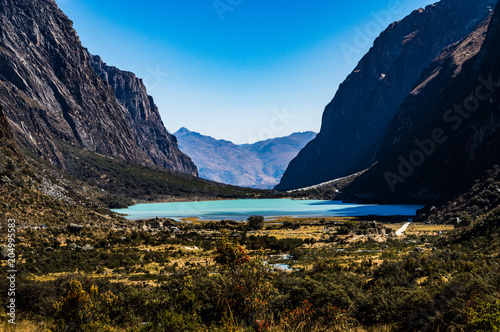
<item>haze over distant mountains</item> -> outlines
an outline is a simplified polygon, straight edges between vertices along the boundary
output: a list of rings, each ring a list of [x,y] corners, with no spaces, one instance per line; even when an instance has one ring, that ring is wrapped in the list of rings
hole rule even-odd
[[[277,185],[290,161],[294,158],[301,149],[317,135],[313,132],[294,133],[289,136],[271,139],[250,144],[238,145],[226,140],[220,140],[182,128],[174,134],[177,138],[180,150],[190,156],[198,168],[200,177],[219,182],[241,186],[268,189]]]

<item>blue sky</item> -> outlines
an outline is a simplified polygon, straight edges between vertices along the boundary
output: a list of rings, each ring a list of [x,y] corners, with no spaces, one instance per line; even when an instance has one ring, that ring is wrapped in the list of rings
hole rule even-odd
[[[377,35],[391,22],[402,18],[414,10],[435,2],[427,0],[289,1],[281,0],[154,0],[147,1],[114,0],[55,0],[72,21],[83,44],[91,53],[100,55],[110,65],[133,72],[143,79],[160,110],[165,125],[171,133],[182,127],[221,139],[244,143],[291,134],[298,131],[319,131],[323,109],[333,97],[339,85],[352,70],[361,57],[368,51]]]

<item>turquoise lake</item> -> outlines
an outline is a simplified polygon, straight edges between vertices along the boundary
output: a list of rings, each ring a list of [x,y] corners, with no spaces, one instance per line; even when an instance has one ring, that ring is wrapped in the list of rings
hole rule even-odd
[[[268,199],[245,199],[237,200],[164,203],[138,204],[125,209],[115,209],[114,212],[126,214],[128,219],[132,220],[153,218],[157,217],[178,219],[196,217],[205,220],[221,220],[225,219],[244,220],[253,215],[260,215],[268,218],[284,216],[297,217],[329,217],[377,215],[382,216],[400,215],[405,216],[412,216],[423,206],[409,205],[364,205],[345,203],[338,201],[314,200]]]

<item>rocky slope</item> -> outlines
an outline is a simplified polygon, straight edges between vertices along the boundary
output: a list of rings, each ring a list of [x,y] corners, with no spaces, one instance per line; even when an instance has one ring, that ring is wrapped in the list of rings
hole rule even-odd
[[[123,107],[117,99],[113,90],[108,83],[97,75],[91,64],[88,53],[82,46],[70,20],[60,11],[53,0],[0,0],[0,100],[11,123],[15,138],[22,145],[49,162],[65,168],[66,162],[59,143],[66,143],[86,150],[143,165],[158,165],[195,174],[196,170],[193,164],[177,150],[173,140],[165,134],[165,130],[157,117],[152,117],[149,122],[140,116],[132,116],[132,111]],[[143,93],[130,100],[138,101],[141,97],[153,104]],[[149,125],[159,132],[151,135],[144,134],[149,132]],[[154,135],[157,139],[152,142],[146,140]],[[150,104],[150,114],[154,114],[154,107]]]
[[[3,110],[0,105],[0,142],[3,147],[8,147],[13,140],[13,135],[9,125],[8,121]]]
[[[118,101],[122,107],[126,119],[134,134],[137,144],[151,159],[155,164],[173,170],[193,175],[198,175],[197,170],[191,159],[180,151],[177,145],[176,137],[170,134],[166,129],[162,121],[157,107],[154,102],[153,97],[149,96],[142,80],[136,77],[134,73],[122,71],[115,67],[109,66],[98,56],[88,55],[92,66],[99,76],[107,82],[112,88]]]
[[[500,59],[500,7],[497,6],[495,14],[491,20],[487,20],[464,40],[444,51],[423,74],[415,88],[402,105],[395,119],[391,122],[385,135],[378,159],[378,163],[350,185],[347,192],[358,197],[392,200],[397,199],[432,201],[447,199],[461,193],[471,187],[476,179],[480,178],[486,170],[492,169],[500,163]]]
[[[218,182],[263,189],[272,188],[278,183],[288,164],[307,143],[314,138],[316,134],[312,132],[296,133],[286,137],[271,139],[251,144],[237,145],[231,142],[223,140],[217,140],[211,137],[192,132],[185,128],[182,128],[174,134],[178,140],[181,150],[191,156],[198,167],[201,177]]]
[[[105,209],[100,201],[103,195],[108,195],[97,188],[88,185],[75,179],[70,179],[55,168],[43,163],[39,160],[24,156],[16,142],[4,112],[0,105],[0,217],[5,218],[15,218],[17,225],[34,224],[43,225],[72,222],[89,224],[96,223],[104,225],[124,219],[117,216]]]
[[[474,30],[489,14],[496,1],[492,0],[443,0],[438,3],[416,11],[404,19],[389,26],[375,41],[373,46],[339,88],[332,102],[327,106],[323,115],[321,130],[316,139],[309,143],[290,164],[277,189],[286,190],[313,185],[360,171],[370,166],[376,159],[376,152],[383,138],[383,134],[388,124],[398,112],[400,106],[417,82],[421,74],[444,48],[461,40]]]

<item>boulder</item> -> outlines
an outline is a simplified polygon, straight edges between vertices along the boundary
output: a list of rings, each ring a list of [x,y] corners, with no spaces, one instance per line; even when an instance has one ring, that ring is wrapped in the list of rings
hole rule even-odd
[[[67,230],[72,233],[78,233],[82,230],[84,226],[83,225],[73,224],[75,223],[71,223],[67,226]]]
[[[0,258],[4,260],[8,259],[8,246],[6,245],[1,245],[0,248]]]
[[[82,251],[87,252],[85,251],[89,251],[95,248],[93,248],[93,247],[88,244],[85,244],[82,248],[81,247]]]

